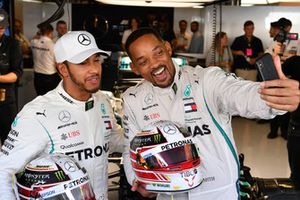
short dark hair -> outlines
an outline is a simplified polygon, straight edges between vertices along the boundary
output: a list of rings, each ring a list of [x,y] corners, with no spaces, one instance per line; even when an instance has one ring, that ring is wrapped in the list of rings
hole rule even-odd
[[[280,24],[276,21],[275,22],[271,22],[270,25],[271,27],[276,28],[280,28]]]
[[[199,26],[199,22],[197,21],[192,21],[191,24],[197,24],[195,25]]]
[[[244,24],[244,28],[248,26],[253,25],[254,27],[254,25],[253,21],[249,20],[247,20]]]
[[[43,35],[47,34],[51,32],[53,32],[53,30],[54,30],[52,25],[48,23],[44,24],[43,24],[38,28],[40,28],[40,32],[42,36]]]
[[[62,20],[58,20],[60,21],[57,21],[56,26],[60,25],[58,24],[63,24],[67,25],[66,21]]]
[[[281,18],[278,20],[278,24],[279,22],[280,27],[285,28],[289,26],[292,26],[292,22],[288,19],[286,18]]]
[[[219,32],[215,35],[215,43],[216,45],[219,41],[220,42],[221,39],[226,35],[227,35],[226,32],[221,32],[223,31]]]
[[[130,55],[131,57],[129,50],[130,45],[139,38],[145,35],[150,34],[154,35],[158,40],[162,42],[164,41],[161,36],[155,29],[148,27],[143,27],[141,28],[140,28],[131,33],[126,41],[125,45],[125,49],[130,58]]]
[[[179,23],[180,25],[183,21],[186,25],[187,23],[187,21],[183,19],[179,21]]]

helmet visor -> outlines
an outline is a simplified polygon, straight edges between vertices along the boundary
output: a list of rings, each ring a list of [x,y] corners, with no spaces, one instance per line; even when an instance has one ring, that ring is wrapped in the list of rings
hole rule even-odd
[[[85,181],[84,183],[77,185],[76,180],[74,182],[73,180],[47,189],[40,192],[41,199],[44,200],[94,200],[96,199],[94,193],[90,184],[89,181]]]
[[[142,153],[142,156],[138,156],[137,159],[137,163],[149,169],[160,169],[165,167],[169,167],[174,165],[179,164],[186,162],[193,161],[199,158],[199,156],[196,145],[192,143],[193,144],[186,144],[182,146],[159,152],[153,154],[151,153],[152,149],[146,151]],[[155,149],[154,147],[154,152],[156,151],[157,146]],[[161,147],[159,146],[158,146],[159,149]]]

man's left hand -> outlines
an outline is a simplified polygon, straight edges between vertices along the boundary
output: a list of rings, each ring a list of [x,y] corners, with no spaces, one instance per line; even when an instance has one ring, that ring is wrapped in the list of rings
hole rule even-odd
[[[300,97],[299,82],[295,80],[289,79],[283,74],[281,67],[279,56],[275,56],[274,58],[274,62],[279,78],[278,80],[265,81],[261,83],[261,87],[259,93],[261,94],[261,98],[266,101],[267,105],[271,107],[279,110],[283,110],[291,112],[297,109],[298,106],[300,102]]]

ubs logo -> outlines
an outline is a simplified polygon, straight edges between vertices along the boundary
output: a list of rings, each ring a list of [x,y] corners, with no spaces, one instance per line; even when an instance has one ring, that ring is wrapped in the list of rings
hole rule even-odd
[[[90,37],[85,34],[80,34],[78,37],[78,42],[83,45],[85,46],[89,46],[87,45],[91,44],[91,40]]]
[[[71,117],[70,113],[67,111],[64,110],[60,112],[58,116],[59,120],[63,122],[67,122],[70,121]]]

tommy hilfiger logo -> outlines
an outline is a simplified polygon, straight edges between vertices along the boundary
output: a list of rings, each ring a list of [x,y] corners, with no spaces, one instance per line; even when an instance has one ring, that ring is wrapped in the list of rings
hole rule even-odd
[[[188,103],[184,104],[184,107],[185,113],[196,112],[197,110],[197,106],[195,102],[190,102],[192,103]]]
[[[110,120],[106,120],[108,121],[104,121],[104,122],[106,126],[105,128],[107,129],[105,130],[112,129],[112,124]]]

